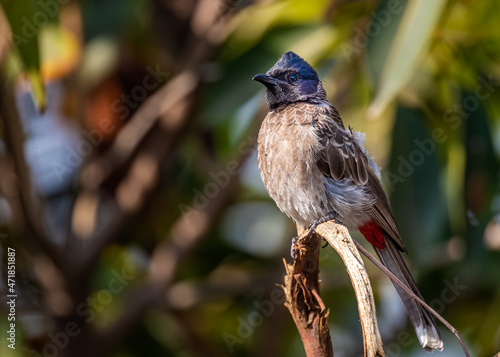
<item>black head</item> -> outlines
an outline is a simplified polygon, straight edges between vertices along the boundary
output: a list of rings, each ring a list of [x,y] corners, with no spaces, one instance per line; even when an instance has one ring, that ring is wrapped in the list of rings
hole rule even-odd
[[[261,74],[255,75],[252,79],[260,82],[266,86],[266,98],[269,108],[275,108],[281,105],[299,102],[309,102],[316,103],[326,99],[326,94],[315,70],[305,61],[293,52],[286,52],[278,61],[266,74]]]

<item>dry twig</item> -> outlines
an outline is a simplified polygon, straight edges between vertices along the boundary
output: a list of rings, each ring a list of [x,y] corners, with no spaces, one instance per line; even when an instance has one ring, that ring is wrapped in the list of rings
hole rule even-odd
[[[325,238],[341,257],[345,264],[356,294],[364,341],[365,356],[372,357],[384,356],[383,346],[377,323],[374,299],[369,279],[362,260],[346,228],[333,222],[326,222],[316,227],[316,234],[312,234],[310,238],[306,238],[307,231],[302,234],[297,243],[297,258],[293,265],[288,265],[284,288],[287,298],[285,305],[290,311],[301,336],[307,356],[333,356],[333,352],[328,329],[328,313],[319,295],[318,268],[319,249],[321,238]]]
[[[351,280],[356,295],[363,334],[365,355],[371,357],[380,356],[384,356],[383,345],[381,337],[378,329],[375,304],[370,281],[363,262],[359,253],[348,231],[344,226],[331,222],[327,222],[320,225],[316,228],[316,232],[327,241],[337,252],[341,256]]]
[[[333,356],[333,351],[328,323],[329,312],[322,301],[319,294],[319,283],[318,279],[319,269],[319,255],[321,240],[316,234],[312,234],[309,240],[303,234],[297,241],[296,259],[293,264],[289,265],[285,263],[287,273],[285,277],[283,287],[286,298],[285,304],[292,316],[300,334],[306,353],[307,357],[314,357]]]

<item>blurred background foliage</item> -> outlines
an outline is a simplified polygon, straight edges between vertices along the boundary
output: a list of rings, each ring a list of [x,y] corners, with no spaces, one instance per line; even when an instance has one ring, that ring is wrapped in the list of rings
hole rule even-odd
[[[426,300],[458,329],[474,356],[491,356],[500,350],[500,20],[500,5],[497,1],[311,0],[307,1],[125,0],[50,0],[34,1],[2,0],[0,16],[1,103],[0,120],[0,234],[2,254],[2,300],[6,295],[6,248],[16,248],[17,349],[9,349],[3,335],[0,345],[1,356],[304,356],[295,326],[283,305],[280,285],[284,272],[282,257],[289,260],[289,245],[295,228],[268,197],[258,174],[255,149],[257,130],[265,114],[260,86],[250,80],[254,74],[266,72],[285,51],[297,52],[317,69],[330,99],[348,125],[367,133],[367,147],[383,170],[383,180],[408,251],[411,268]],[[342,263],[329,247],[321,252],[322,297],[331,311],[330,321],[335,356],[361,356],[363,346],[355,298]],[[424,356],[392,286],[381,272],[367,263],[378,305],[379,324],[388,356]],[[457,340],[442,327],[445,349],[439,356],[461,356]],[[8,330],[7,318],[0,318],[0,331]]]

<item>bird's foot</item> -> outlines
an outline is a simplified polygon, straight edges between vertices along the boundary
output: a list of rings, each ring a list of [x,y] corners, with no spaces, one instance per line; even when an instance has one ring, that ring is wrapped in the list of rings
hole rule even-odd
[[[298,248],[296,244],[298,240],[299,236],[296,236],[292,238],[291,251],[291,256],[294,261],[295,261],[296,255],[296,249]]]
[[[323,223],[334,220],[337,224],[344,224],[338,219],[339,215],[336,211],[331,211],[326,215],[314,221],[308,228],[308,232],[305,239],[309,239],[311,235],[315,230],[317,226]],[[299,236],[295,236],[297,237],[292,238],[291,251],[291,256],[294,261],[296,256],[295,250],[296,252],[297,247],[296,243],[297,243]],[[324,248],[329,245],[327,241],[326,244],[321,248]]]
[[[343,225],[343,223],[338,219],[339,215],[336,211],[332,211],[325,215],[325,216],[321,217],[313,222],[309,227],[308,229],[309,231],[307,235],[307,238],[309,238],[313,232],[314,232],[318,225],[332,220],[339,224]]]

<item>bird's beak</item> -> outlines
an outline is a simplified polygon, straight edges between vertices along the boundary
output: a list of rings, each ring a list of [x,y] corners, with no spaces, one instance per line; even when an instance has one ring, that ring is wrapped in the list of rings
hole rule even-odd
[[[263,84],[267,87],[270,87],[275,86],[278,84],[279,80],[270,76],[263,74],[257,74],[251,79],[257,81]]]

